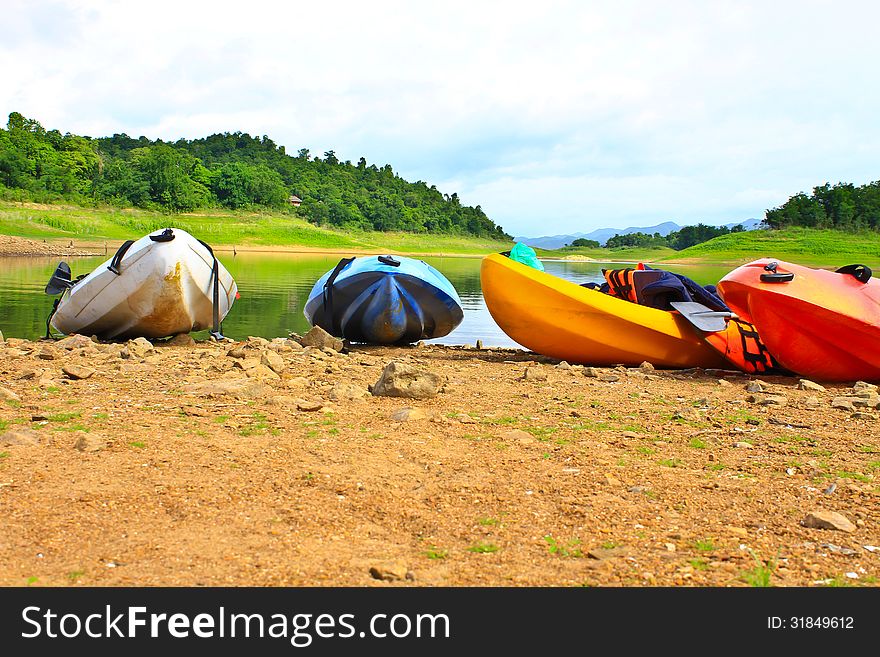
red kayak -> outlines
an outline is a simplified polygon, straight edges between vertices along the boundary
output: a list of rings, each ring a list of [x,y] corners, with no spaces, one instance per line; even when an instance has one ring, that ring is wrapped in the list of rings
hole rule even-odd
[[[835,271],[815,269],[778,260],[760,259],[737,268],[724,276],[717,286],[718,292],[733,312],[756,327],[764,344],[780,365],[799,375],[819,381],[880,380],[880,281],[871,277],[871,270],[863,265],[851,265]]]

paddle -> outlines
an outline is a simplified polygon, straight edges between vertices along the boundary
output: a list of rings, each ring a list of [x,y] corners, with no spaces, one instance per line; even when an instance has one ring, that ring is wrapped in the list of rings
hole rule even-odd
[[[727,324],[726,320],[735,316],[733,313],[725,311],[716,311],[700,303],[691,301],[673,301],[669,304],[697,328],[705,332],[716,332],[724,330]]]

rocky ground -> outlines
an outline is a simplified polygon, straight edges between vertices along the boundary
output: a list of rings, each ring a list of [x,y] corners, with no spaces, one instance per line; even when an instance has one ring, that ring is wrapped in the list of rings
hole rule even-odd
[[[81,256],[95,255],[102,252],[94,246],[88,247],[81,244],[74,244],[74,240],[36,240],[0,234],[0,256]]]
[[[0,585],[95,586],[209,585],[302,586],[877,586],[880,575],[880,441],[877,387],[863,382],[822,386],[783,376],[760,379],[724,371],[659,371],[651,367],[594,369],[567,365],[522,351],[438,346],[348,347],[308,335],[302,338],[216,342],[180,336],[166,343],[138,340],[105,344],[77,335],[58,342],[0,341]]]

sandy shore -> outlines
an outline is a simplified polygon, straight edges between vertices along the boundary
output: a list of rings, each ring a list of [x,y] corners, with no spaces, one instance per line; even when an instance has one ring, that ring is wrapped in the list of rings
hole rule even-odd
[[[757,379],[731,372],[574,367],[521,351],[440,346],[320,348],[285,339],[191,343],[187,335],[170,344],[137,342],[101,344],[80,336],[60,342],[30,342],[8,337],[0,346],[0,553],[2,585],[511,586],[774,586],[876,585],[880,576],[880,434],[876,418],[880,397],[871,385],[836,384],[822,388],[784,377]],[[409,377],[420,397],[385,396],[377,384],[391,361],[414,369]]]

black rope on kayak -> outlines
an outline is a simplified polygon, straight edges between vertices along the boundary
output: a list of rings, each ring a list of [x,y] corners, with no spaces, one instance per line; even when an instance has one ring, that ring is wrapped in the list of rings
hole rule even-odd
[[[332,308],[333,304],[332,293],[335,280],[344,268],[354,261],[354,257],[342,258],[337,264],[324,284],[323,289],[324,328],[331,334],[336,334]]]
[[[61,298],[60,296],[54,300],[53,306],[46,320],[46,332],[45,339],[54,339],[51,333],[51,321],[58,308]]]
[[[212,280],[213,284],[212,297],[212,313],[213,327],[211,332],[211,336],[218,340],[223,339],[222,331],[222,327],[219,316],[219,262],[211,247],[206,243],[199,239],[199,243],[205,247],[211,255],[213,260],[212,269]]]

